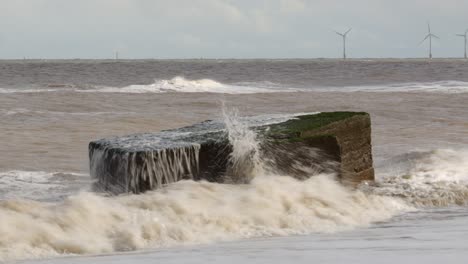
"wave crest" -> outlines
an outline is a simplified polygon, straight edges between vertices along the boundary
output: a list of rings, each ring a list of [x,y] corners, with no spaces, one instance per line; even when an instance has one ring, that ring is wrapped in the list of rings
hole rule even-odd
[[[373,184],[364,184],[360,188],[365,191],[373,194],[389,196],[395,196],[403,198],[415,206],[426,207],[458,205],[463,206],[468,204],[468,151],[464,150],[439,149],[432,151],[413,154],[414,158],[406,159],[406,172],[397,171],[395,175],[387,176]]]
[[[349,86],[341,88],[331,88],[327,90],[331,91],[354,92],[414,92],[437,93],[468,93],[468,82],[459,81],[445,80],[446,81],[428,82],[415,82],[393,83],[385,85],[379,85],[357,86]]]
[[[249,185],[232,185],[203,182],[183,181],[168,186],[162,190],[136,195],[108,198],[89,193],[85,193],[69,197],[60,203],[52,204],[20,200],[0,201],[0,259],[32,258],[68,254],[92,254],[197,243],[202,243],[265,236],[281,236],[295,234],[308,234],[314,232],[336,232],[370,224],[372,222],[386,220],[398,213],[409,209],[405,204],[393,198],[376,196],[348,190],[326,175],[317,176],[303,182],[289,177],[266,175],[259,177],[255,177]]]
[[[168,80],[156,80],[155,83],[147,85],[132,85],[120,88],[114,87],[105,87],[96,89],[78,90],[82,92],[97,92],[120,93],[166,93],[170,92],[189,93],[214,93],[237,94],[267,93],[287,91],[285,90],[248,86],[238,85],[224,84],[211,79],[207,79],[189,80],[183,77],[178,76]]]

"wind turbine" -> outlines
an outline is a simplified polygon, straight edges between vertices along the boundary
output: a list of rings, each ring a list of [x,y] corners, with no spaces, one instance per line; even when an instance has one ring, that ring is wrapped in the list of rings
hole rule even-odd
[[[431,30],[429,22],[428,24],[428,33],[425,37],[420,43],[419,45],[420,45],[427,39],[429,39],[429,59],[432,59],[432,39],[433,37],[439,39],[440,39],[439,37],[431,33]]]
[[[351,28],[349,29],[345,32],[344,33],[340,33],[336,31],[334,31],[336,34],[340,35],[343,39],[343,59],[345,60],[347,58],[346,53],[346,40],[347,34],[352,30]]]
[[[464,58],[467,59],[467,39],[468,29],[467,29],[464,34],[456,34],[456,36],[464,37]]]

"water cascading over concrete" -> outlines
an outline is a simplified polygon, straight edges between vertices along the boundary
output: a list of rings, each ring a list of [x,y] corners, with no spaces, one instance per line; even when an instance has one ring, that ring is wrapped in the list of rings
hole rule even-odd
[[[251,127],[243,127],[241,131],[233,129],[233,124],[208,121],[188,127],[156,133],[148,133],[103,139],[91,142],[89,146],[90,168],[91,176],[97,179],[97,186],[102,190],[116,194],[130,192],[139,193],[158,188],[171,183],[186,179],[191,180],[203,180],[222,183],[247,183],[253,178],[253,171],[259,167],[258,160],[262,161],[261,169],[275,171],[275,174],[287,175],[300,179],[305,179],[320,173],[336,173],[341,181],[346,184],[356,184],[363,180],[373,180],[372,154],[370,134],[370,118],[367,113],[353,112],[334,112],[292,117],[289,121],[266,125],[258,124]],[[258,137],[262,139],[257,142],[251,142]],[[247,141],[250,145],[241,145]]]

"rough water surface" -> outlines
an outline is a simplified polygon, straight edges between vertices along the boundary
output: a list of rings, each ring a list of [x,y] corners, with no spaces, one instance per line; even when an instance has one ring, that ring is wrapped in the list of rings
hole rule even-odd
[[[411,60],[362,61],[304,60],[270,60],[196,61],[0,61],[0,147],[0,260],[8,260],[48,258],[44,262],[68,263],[71,255],[75,263],[148,263],[156,261],[171,263],[247,262],[258,263],[280,263],[292,259],[299,263],[344,261],[368,263],[396,261],[465,263],[467,259],[468,183],[468,63],[458,60],[435,60],[431,62]],[[113,197],[93,192],[89,171],[87,148],[89,141],[107,137],[158,131],[191,125],[209,119],[227,122],[240,169],[248,163],[249,170],[239,170],[253,178],[251,184],[225,185],[204,182],[182,181],[157,191],[144,194]],[[263,158],[255,155],[256,143],[262,140],[246,128],[244,117],[264,123],[286,120],[297,114],[338,110],[370,112],[372,119],[372,132],[377,182],[360,185],[358,190],[349,190],[336,183],[333,175],[323,174],[301,182],[262,169]],[[223,100],[226,109],[237,108],[239,114],[223,113]]]

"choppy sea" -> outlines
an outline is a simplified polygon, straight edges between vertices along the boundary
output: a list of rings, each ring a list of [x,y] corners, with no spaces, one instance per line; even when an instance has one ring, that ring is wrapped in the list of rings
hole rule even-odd
[[[462,60],[214,60],[36,61],[0,61],[0,261],[27,263],[297,263],[441,263],[467,263],[468,254],[468,62]],[[106,196],[92,191],[87,149],[90,141],[106,137],[176,128],[209,119],[223,121],[223,107],[234,109],[242,116],[254,119],[259,116],[286,119],[301,113],[332,111],[365,111],[371,113],[373,151],[377,182],[364,184],[355,189],[340,186],[331,175],[315,175],[305,182],[269,173],[257,173],[250,184],[234,185],[184,181],[141,195]]]

